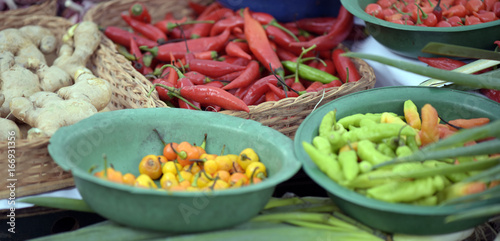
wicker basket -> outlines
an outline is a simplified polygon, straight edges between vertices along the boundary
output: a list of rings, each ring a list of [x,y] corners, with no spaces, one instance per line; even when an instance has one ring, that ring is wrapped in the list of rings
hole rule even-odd
[[[10,190],[6,189],[10,182],[7,180],[8,174],[8,162],[7,158],[9,148],[15,150],[16,165],[15,170],[16,188],[15,193],[16,197],[42,193],[72,186],[74,186],[73,179],[71,173],[63,171],[51,158],[48,152],[47,147],[49,143],[49,138],[41,138],[34,140],[28,140],[24,139],[15,141],[15,148],[5,141],[0,143],[0,164],[3,173],[0,182],[0,198],[7,198],[10,194]],[[90,69],[99,77],[110,81],[113,87],[113,95],[108,108],[112,110],[130,108],[149,108],[160,106],[162,102],[154,102],[159,98],[153,95],[154,98],[147,98],[145,97],[149,89],[141,79],[134,79],[125,73],[128,70],[116,61],[117,55],[114,51],[110,51],[114,45],[108,38],[101,38],[101,44],[91,58],[87,66]],[[51,30],[60,40],[67,29],[73,24],[64,18],[49,16],[44,16],[18,17],[14,16],[5,19],[0,26],[0,30],[7,28],[18,28],[27,25],[37,25],[45,27]]]
[[[31,16],[35,15],[50,16],[56,16],[57,12],[57,0],[46,0],[42,2],[28,7],[15,9],[15,10],[0,11],[0,22],[6,21],[7,18],[14,16]]]
[[[293,139],[296,130],[305,117],[315,108],[332,100],[345,95],[362,90],[373,88],[375,81],[375,75],[373,69],[364,61],[356,58],[355,63],[362,76],[358,82],[348,83],[341,86],[328,89],[326,93],[321,92],[311,93],[307,93],[296,98],[288,98],[275,102],[267,102],[254,106],[250,106],[250,112],[235,111],[225,110],[220,113],[254,120],[277,130]],[[138,0],[112,0],[98,5],[88,11],[84,17],[84,20],[93,21],[99,25],[104,27],[109,26],[128,27],[120,16],[120,13],[128,10],[129,6]],[[138,1],[144,3],[150,10],[153,22],[163,18],[167,12],[171,12],[178,18],[192,14],[188,6],[188,1],[172,0],[151,0],[149,1]],[[131,63],[121,56],[117,60],[122,68],[125,68],[131,79],[141,80],[143,82],[147,82],[143,75],[133,69]],[[205,1],[199,0],[198,3],[207,4],[214,1]],[[166,104],[162,104],[157,107],[164,107]],[[147,85],[152,86],[149,82]]]

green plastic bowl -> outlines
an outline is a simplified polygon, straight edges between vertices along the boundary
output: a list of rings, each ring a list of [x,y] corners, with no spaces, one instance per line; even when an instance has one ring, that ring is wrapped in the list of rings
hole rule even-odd
[[[342,5],[355,16],[365,21],[367,32],[378,42],[393,52],[400,55],[412,58],[416,58],[419,56],[428,57],[432,57],[436,55],[421,53],[421,49],[429,42],[437,42],[453,44],[489,50],[493,50],[495,47],[494,41],[500,39],[500,21],[487,22],[482,24],[454,27],[427,27],[403,25],[389,22],[367,14],[364,10],[369,3],[374,3],[378,0],[341,0]]]
[[[145,229],[181,233],[206,231],[226,228],[246,222],[257,214],[271,198],[276,185],[287,180],[299,170],[301,165],[294,155],[292,140],[279,132],[258,122],[213,112],[196,111],[174,108],[146,108],[144,109],[130,109],[99,113],[70,126],[61,128],[51,137],[48,150],[54,161],[65,170],[72,171],[75,184],[83,199],[95,212],[108,219],[124,225]],[[169,192],[158,190],[137,188],[104,180],[93,176],[87,172],[94,165],[103,166],[103,154],[107,155],[108,163],[112,163],[117,170],[138,175],[138,165],[143,156],[150,154],[162,154],[163,145],[158,136],[152,129],[157,128],[166,142],[176,142],[187,141],[191,143],[201,144],[205,133],[207,133],[207,153],[219,154],[225,144],[224,153],[237,154],[249,146],[258,153],[261,160],[267,167],[269,178],[260,183],[239,188],[206,192]]]
[[[401,233],[419,235],[447,234],[468,229],[485,222],[487,218],[473,218],[461,221],[446,223],[444,221],[445,217],[456,212],[488,204],[498,203],[500,199],[498,198],[468,204],[441,206],[420,206],[386,202],[369,198],[337,184],[317,168],[302,147],[302,141],[311,143],[313,138],[318,135],[318,127],[324,115],[331,110],[337,109],[337,119],[356,113],[378,113],[386,111],[393,112],[403,115],[403,101],[410,99],[420,108],[427,103],[432,104],[443,118],[447,119],[481,117],[486,117],[496,120],[500,118],[500,104],[478,95],[465,92],[431,87],[413,86],[395,86],[378,88],[357,92],[334,100],[319,108],[306,117],[297,130],[294,141],[296,156],[302,162],[304,171],[320,186],[324,188],[333,200],[346,214],[371,227],[391,233]]]

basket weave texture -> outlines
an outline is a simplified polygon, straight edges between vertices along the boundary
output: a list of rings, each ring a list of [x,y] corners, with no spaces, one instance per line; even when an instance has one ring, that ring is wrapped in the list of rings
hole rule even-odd
[[[356,58],[355,63],[362,77],[359,81],[328,89],[325,93],[321,92],[307,93],[295,98],[287,98],[274,102],[267,102],[249,107],[250,112],[225,110],[221,111],[220,113],[257,121],[265,125],[275,129],[293,139],[295,133],[303,119],[316,108],[330,101],[342,96],[359,91],[373,88],[375,81],[375,75],[373,69],[364,61]],[[141,2],[145,4],[150,12],[153,22],[157,21],[163,18],[167,12],[173,13],[174,17],[179,18],[193,14],[188,5],[188,1],[174,0],[152,0],[148,1],[126,0],[113,0],[99,4],[87,12],[84,17],[84,20],[93,21],[102,27],[113,26],[127,28],[125,21],[120,17],[120,13],[127,10],[134,2]],[[139,80],[152,88],[152,84],[147,81],[144,76],[134,69],[129,61],[122,56],[116,61],[120,62],[120,67],[126,70],[131,79]],[[213,1],[199,1],[192,1],[203,4],[208,4]],[[165,104],[161,104],[156,107],[165,107]]]
[[[8,174],[8,154],[15,150],[15,173],[16,185],[15,196],[18,197],[46,192],[74,186],[73,179],[71,173],[64,171],[53,161],[48,152],[47,148],[50,139],[49,137],[32,140],[23,139],[15,141],[15,145],[6,141],[0,142],[0,164],[2,171],[2,177],[6,177],[0,180],[0,198],[5,198],[12,194],[6,187],[11,183],[7,180]],[[110,82],[112,86],[112,97],[108,107],[111,110],[131,108],[152,108],[161,105],[161,103],[156,103],[153,98],[145,98],[149,89],[143,81],[148,80],[135,79],[126,74],[127,68],[123,65],[115,61],[117,58],[115,51],[111,51],[114,45],[109,39],[102,37],[100,45],[91,57],[86,66],[97,76]],[[3,20],[0,30],[7,28],[18,28],[28,25],[38,25],[50,29],[56,36],[59,41],[58,46],[60,46],[62,37],[72,23],[65,19],[60,17],[50,16],[13,16]],[[158,97],[153,95],[157,101]]]
[[[15,9],[13,10],[1,11],[0,14],[0,23],[4,21],[8,18],[14,16],[31,16],[35,15],[50,16],[56,16],[57,12],[57,0],[46,0],[38,4],[32,5],[28,7]]]

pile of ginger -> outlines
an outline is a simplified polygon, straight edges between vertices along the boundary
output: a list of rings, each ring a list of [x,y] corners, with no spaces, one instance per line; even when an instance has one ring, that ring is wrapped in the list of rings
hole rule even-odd
[[[4,141],[13,135],[18,139],[31,139],[41,137],[50,137],[62,126],[71,125],[100,111],[104,111],[111,99],[112,92],[110,83],[106,80],[97,77],[85,66],[99,45],[101,36],[97,25],[89,21],[83,21],[69,28],[63,38],[59,42],[63,42],[58,48],[58,40],[49,29],[35,25],[29,25],[18,28],[8,28],[0,31],[0,141]],[[56,56],[52,63],[48,63],[47,58],[51,54]]]

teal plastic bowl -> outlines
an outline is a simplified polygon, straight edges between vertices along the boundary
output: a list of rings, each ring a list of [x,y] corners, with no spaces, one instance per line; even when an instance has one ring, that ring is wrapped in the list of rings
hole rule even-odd
[[[130,109],[99,113],[70,126],[61,128],[51,137],[48,150],[54,161],[65,170],[71,171],[76,187],[84,200],[95,212],[108,219],[120,224],[145,229],[181,233],[206,231],[226,228],[246,222],[257,214],[271,198],[276,185],[287,180],[297,172],[301,166],[294,154],[292,140],[279,132],[258,122],[219,113],[196,111],[174,108],[146,108],[144,109]],[[103,162],[103,154],[107,155],[108,163],[112,163],[117,170],[138,175],[138,165],[143,156],[150,154],[162,154],[163,145],[158,136],[153,130],[155,127],[167,142],[176,142],[187,141],[191,143],[201,144],[205,133],[207,133],[207,153],[219,154],[225,144],[224,153],[238,153],[248,147],[253,148],[267,168],[269,177],[260,183],[239,188],[206,192],[169,192],[151,189],[143,189],[115,183],[97,178],[87,172],[94,164],[102,168]]]
[[[323,117],[327,112],[336,109],[338,118],[357,113],[377,113],[386,111],[393,112],[403,115],[403,101],[410,99],[420,108],[427,103],[432,104],[440,115],[445,119],[485,117],[495,120],[500,119],[500,104],[480,96],[466,92],[431,87],[415,86],[397,86],[371,89],[350,94],[332,101],[319,108],[306,117],[297,130],[294,141],[296,156],[303,163],[302,167],[309,177],[320,186],[325,189],[332,199],[346,214],[371,227],[391,233],[401,233],[419,235],[447,234],[468,229],[483,223],[488,220],[484,218],[473,218],[461,221],[445,223],[444,219],[448,216],[457,212],[488,204],[498,203],[500,199],[496,198],[467,204],[442,206],[419,206],[406,204],[390,203],[370,198],[341,186],[332,180],[317,168],[302,147],[302,141],[311,143],[313,138],[318,135],[318,127]]]
[[[367,14],[364,10],[369,3],[375,3],[377,0],[341,0],[342,5],[352,14],[365,22],[367,31],[375,40],[395,53],[406,57],[415,58],[419,56],[428,57],[436,56],[434,55],[421,52],[422,48],[429,42],[437,42],[453,44],[489,50],[493,50],[495,47],[494,41],[500,39],[500,20],[474,25],[455,27],[427,27],[403,25],[389,22]]]

